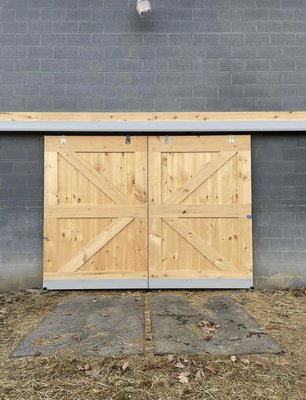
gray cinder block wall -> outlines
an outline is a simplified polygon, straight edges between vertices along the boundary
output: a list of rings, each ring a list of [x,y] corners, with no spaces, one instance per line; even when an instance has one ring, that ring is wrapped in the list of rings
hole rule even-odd
[[[140,20],[135,10],[136,0],[0,0],[0,110],[5,111],[101,111],[129,111],[248,110],[306,110],[306,0],[152,0],[153,14],[146,20]]]
[[[43,209],[43,138],[39,136],[15,135],[10,133],[9,135],[1,134],[0,139],[0,291],[23,288],[40,287],[42,283],[42,251],[43,223],[42,219]]]
[[[152,0],[153,14],[142,22],[135,13],[135,0],[0,0],[0,111],[233,111],[306,110],[306,0]],[[306,165],[302,160],[305,137],[290,134],[284,136],[276,135],[253,135],[254,252],[256,287],[305,286],[306,255],[303,246],[306,227],[303,223],[306,182]],[[0,291],[41,285],[42,211],[43,181],[43,150],[41,137],[33,135],[0,135]]]
[[[253,221],[254,270],[255,287],[260,288],[301,287],[306,286],[306,135],[289,133],[284,135],[270,134],[256,134],[252,136],[252,177]]]

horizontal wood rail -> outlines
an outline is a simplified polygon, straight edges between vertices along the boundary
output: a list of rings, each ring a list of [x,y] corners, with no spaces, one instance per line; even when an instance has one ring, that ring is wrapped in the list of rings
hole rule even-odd
[[[116,113],[92,112],[16,112],[0,112],[0,121],[75,121],[145,121],[251,121],[295,120],[300,121],[306,120],[306,112],[302,111],[291,111],[253,112],[248,112],[152,112],[120,112]]]

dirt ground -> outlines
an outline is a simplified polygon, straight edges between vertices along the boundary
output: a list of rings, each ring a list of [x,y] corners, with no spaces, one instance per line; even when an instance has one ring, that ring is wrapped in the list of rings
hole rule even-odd
[[[0,399],[34,400],[38,399],[67,400],[97,399],[118,400],[176,400],[180,399],[201,400],[264,400],[306,400],[306,289],[299,290],[266,292],[258,291],[181,291],[174,292],[195,302],[203,301],[211,296],[220,295],[230,296],[256,319],[268,333],[278,341],[285,353],[279,355],[251,355],[226,357],[175,355],[154,356],[153,351],[147,293],[143,292],[96,292],[100,296],[116,295],[121,296],[143,294],[146,298],[146,327],[145,354],[141,356],[125,356],[109,358],[95,357],[84,357],[76,358],[67,354],[54,357],[43,357],[39,355],[31,358],[10,359],[9,355],[22,337],[30,331],[51,311],[60,297],[80,294],[83,292],[23,292],[0,295]]]

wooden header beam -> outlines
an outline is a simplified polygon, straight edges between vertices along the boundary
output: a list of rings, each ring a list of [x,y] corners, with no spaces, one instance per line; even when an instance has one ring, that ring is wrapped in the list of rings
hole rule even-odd
[[[0,122],[31,121],[38,121],[42,122],[47,121],[63,121],[70,122],[75,121],[86,122],[119,121],[123,122],[132,121],[273,121],[277,120],[290,121],[306,121],[306,111],[300,112],[287,112],[176,112],[155,112],[151,113],[147,112],[132,113],[126,112],[111,113],[89,112],[27,112],[0,112]]]
[[[113,113],[83,112],[79,113],[75,112],[0,112],[0,131],[7,132],[11,131],[26,132],[129,132],[137,133],[152,132],[257,132],[273,131],[277,132],[296,131],[306,131],[306,111],[288,112],[174,112],[142,112],[134,113],[123,112]]]

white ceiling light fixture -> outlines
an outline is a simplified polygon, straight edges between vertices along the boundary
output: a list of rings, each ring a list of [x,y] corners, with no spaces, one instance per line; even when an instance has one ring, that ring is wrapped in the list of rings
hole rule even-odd
[[[152,10],[151,2],[148,0],[137,0],[136,3],[136,9],[138,13],[141,18],[144,18],[150,15]]]

